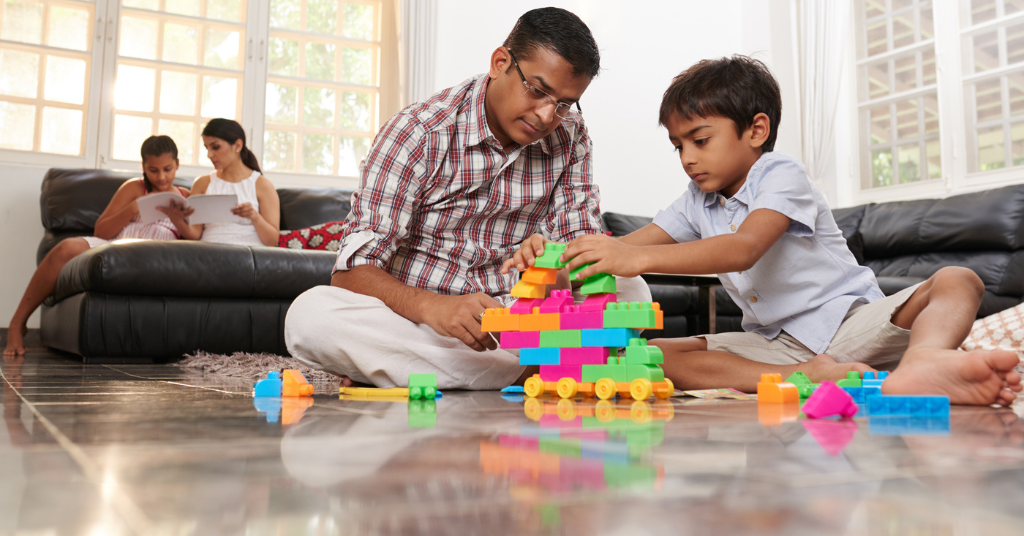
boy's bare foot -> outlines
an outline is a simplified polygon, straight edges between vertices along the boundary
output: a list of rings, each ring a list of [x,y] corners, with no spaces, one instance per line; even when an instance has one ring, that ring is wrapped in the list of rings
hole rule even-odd
[[[819,354],[805,363],[799,370],[803,371],[808,378],[813,383],[819,383],[823,381],[836,381],[845,379],[847,371],[855,371],[860,372],[876,370],[862,363],[839,363],[833,358],[825,354]]]
[[[25,355],[24,337],[27,333],[27,327],[24,326],[19,329],[12,326],[12,327],[8,329],[7,338],[7,343],[3,353],[4,357],[15,356],[20,356]]]
[[[1013,369],[1021,362],[1016,354],[1008,351],[979,351],[965,352],[957,350],[943,350],[924,348],[912,348],[907,351],[897,369],[891,373],[882,386],[883,393],[889,395],[903,394],[910,395],[948,395],[952,404],[987,405],[997,404],[1010,405],[1022,388],[1020,375]]]

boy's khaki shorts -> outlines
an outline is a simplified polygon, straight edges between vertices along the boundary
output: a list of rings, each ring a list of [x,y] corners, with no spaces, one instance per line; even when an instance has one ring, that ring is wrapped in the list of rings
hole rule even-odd
[[[920,284],[902,290],[893,295],[868,304],[855,304],[849,311],[825,353],[840,362],[849,363],[858,362],[873,367],[899,361],[908,346],[911,331],[892,325],[891,317],[910,297]],[[699,336],[707,341],[708,350],[728,352],[753,361],[781,365],[799,364],[814,358],[816,354],[783,330],[775,339],[768,339],[756,333],[734,332]]]

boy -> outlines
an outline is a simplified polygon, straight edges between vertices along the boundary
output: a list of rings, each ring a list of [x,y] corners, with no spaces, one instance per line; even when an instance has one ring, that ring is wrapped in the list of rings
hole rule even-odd
[[[677,386],[689,389],[731,387],[754,392],[760,373],[804,371],[813,382],[842,379],[848,370],[864,371],[885,364],[900,363],[882,386],[885,394],[945,394],[958,404],[1010,404],[1021,389],[1017,355],[1003,351],[965,353],[957,350],[972,326],[985,287],[971,270],[952,266],[940,270],[925,282],[884,298],[870,269],[858,265],[845,243],[824,198],[807,176],[802,165],[788,155],[772,152],[781,113],[779,86],[763,63],[743,56],[699,62],[675,78],[665,93],[659,116],[691,182],[686,193],[654,218],[653,223],[619,240],[603,236],[586,236],[570,243],[563,256],[571,269],[593,262],[578,278],[601,272],[630,277],[644,272],[718,274],[730,296],[743,309],[743,333],[722,333],[691,338],[651,341],[665,352],[664,370]]]

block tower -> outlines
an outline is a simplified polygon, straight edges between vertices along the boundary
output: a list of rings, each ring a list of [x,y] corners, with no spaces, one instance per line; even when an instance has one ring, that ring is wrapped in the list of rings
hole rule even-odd
[[[528,379],[524,385],[524,393],[531,398],[547,392],[555,392],[562,398],[574,398],[578,393],[606,400],[618,394],[631,396],[636,400],[644,400],[653,395],[661,399],[671,397],[675,388],[660,368],[664,356],[659,348],[647,345],[646,340],[639,337],[639,329],[663,329],[663,314],[657,302],[617,303],[614,277],[604,273],[596,274],[586,279],[580,290],[587,297],[581,305],[575,305],[570,290],[554,290],[547,296],[546,285],[555,284],[557,270],[566,267],[559,259],[565,248],[564,244],[547,243],[544,255],[537,258],[534,266],[527,269],[511,292],[518,300],[509,308],[487,310],[482,318],[482,332],[501,332],[500,344],[503,349],[520,349],[520,365],[540,365],[540,373]],[[618,357],[618,348],[625,347],[625,356]],[[584,266],[570,272],[573,279]]]

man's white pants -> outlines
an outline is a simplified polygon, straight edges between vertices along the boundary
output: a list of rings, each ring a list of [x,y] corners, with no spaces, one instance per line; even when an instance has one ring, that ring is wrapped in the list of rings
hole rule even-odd
[[[331,286],[318,286],[307,291],[294,300],[286,315],[284,340],[291,355],[311,367],[350,377],[354,381],[384,387],[406,386],[409,373],[436,373],[439,389],[498,390],[512,384],[526,369],[519,364],[518,352],[499,350],[477,352],[457,339],[440,335],[426,324],[416,324],[392,311],[379,299]],[[640,277],[630,278],[617,278],[618,301],[651,301],[650,289]],[[577,303],[583,297],[574,293]]]

